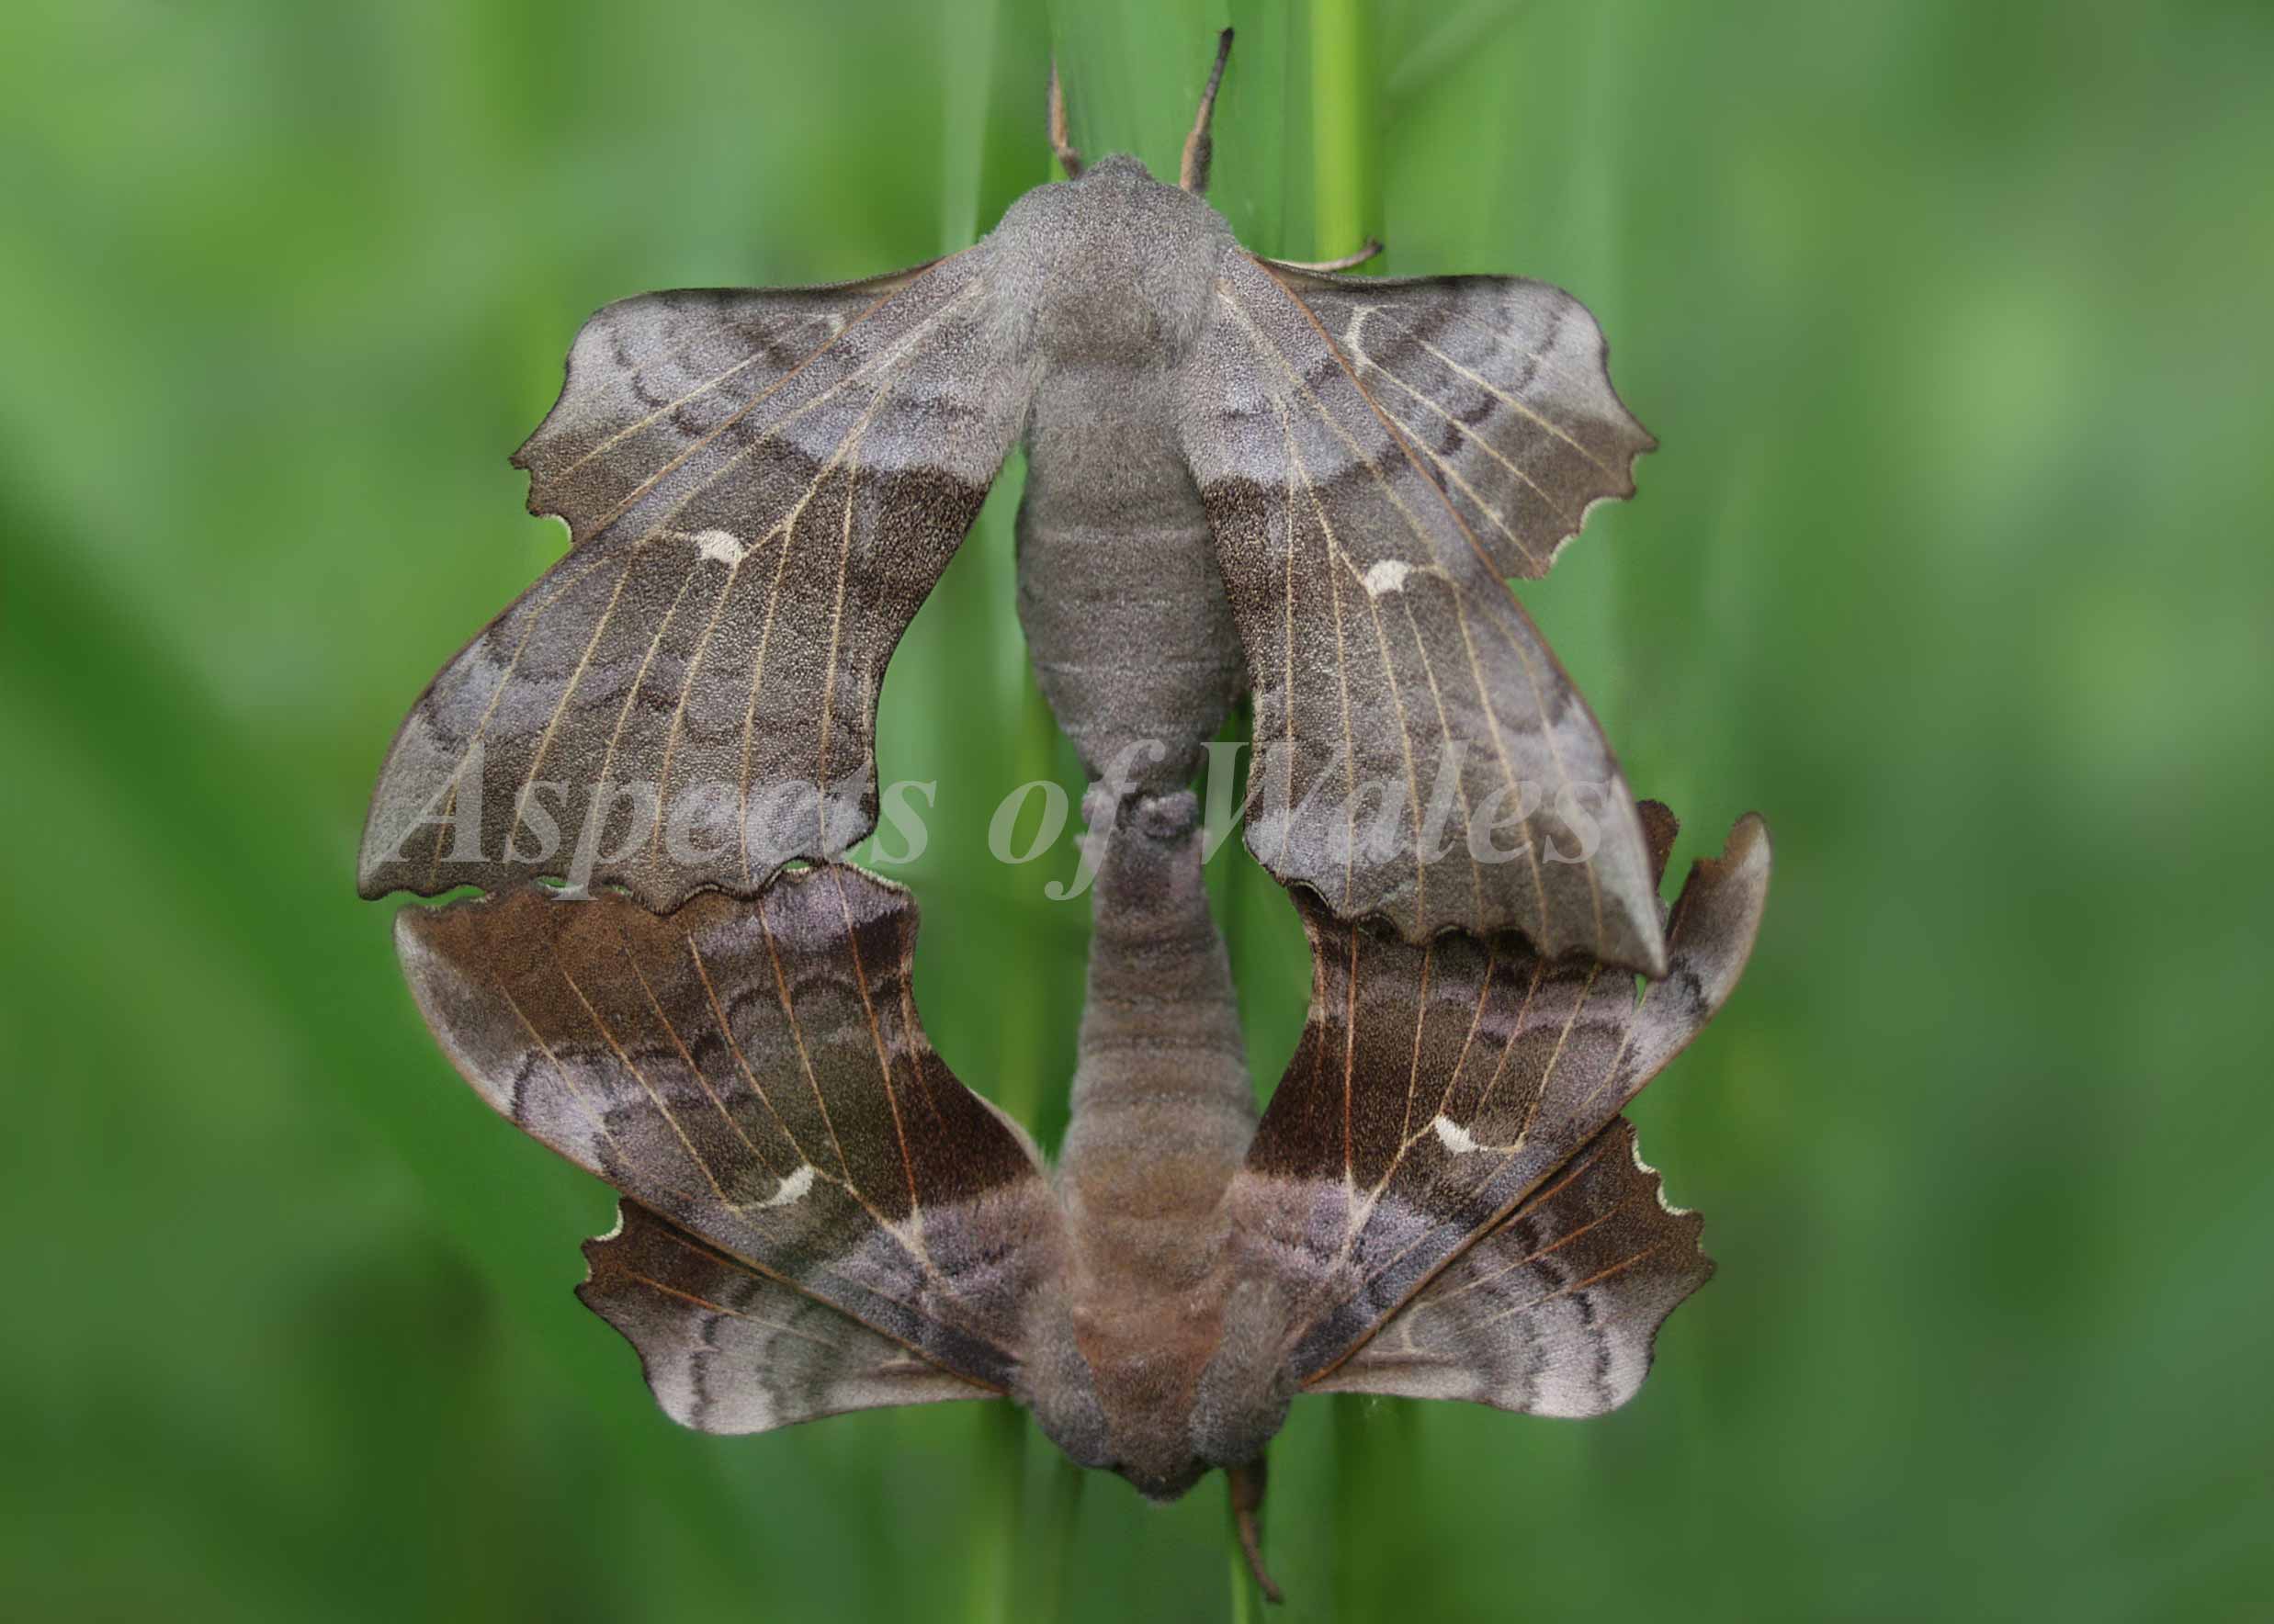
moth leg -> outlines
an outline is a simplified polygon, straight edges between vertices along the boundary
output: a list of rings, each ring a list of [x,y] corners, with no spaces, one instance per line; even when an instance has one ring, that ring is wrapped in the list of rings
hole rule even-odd
[[[1179,185],[1183,189],[1205,197],[1207,187],[1213,151],[1211,130],[1213,109],[1232,43],[1234,30],[1228,27],[1221,32],[1213,66],[1199,105],[1195,122],[1182,151]]]
[[[1315,262],[1273,261],[1273,263],[1307,272],[1328,273],[1348,270],[1364,263],[1384,252],[1379,239],[1369,236],[1355,252],[1335,259]]]
[[[1260,1514],[1267,1482],[1265,1460],[1260,1453],[1251,1463],[1226,1469],[1231,1514],[1235,1530],[1255,1582],[1267,1601],[1279,1605],[1284,1597],[1267,1570],[1261,1549]]]
[[[1047,122],[1049,142],[1069,180],[1080,178],[1084,167],[1082,159],[1070,141],[1067,107],[1061,80],[1054,56],[1050,66]]]

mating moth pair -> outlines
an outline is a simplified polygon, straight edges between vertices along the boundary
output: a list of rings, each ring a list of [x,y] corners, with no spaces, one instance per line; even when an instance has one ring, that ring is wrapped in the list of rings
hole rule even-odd
[[[1619,1111],[1721,1006],[1750,951],[1769,874],[1766,832],[1748,818],[1667,909],[1657,895],[1673,820],[1627,791],[1602,730],[1502,579],[1544,573],[1593,502],[1632,494],[1631,462],[1653,443],[1612,393],[1596,323],[1567,294],[1515,277],[1366,278],[1250,255],[1204,198],[1220,51],[1176,187],[1125,157],[1081,164],[1053,83],[1051,131],[1070,179],[1030,191],[977,246],[905,273],[832,288],[651,294],[604,309],[576,339],[560,401],[520,453],[534,510],[569,522],[571,552],[440,672],[402,725],[374,795],[359,874],[366,896],[480,886],[489,897],[397,915],[397,942],[419,1006],[453,1062],[496,1109],[622,1192],[619,1229],[589,1246],[584,1300],[630,1338],[666,1411],[707,1431],[753,1432],[851,1409],[992,1396],[1022,1402],[1065,1452],[1165,1499],[1223,1467],[1251,1537],[1264,1449],[1296,1396],[1314,1390],[1465,1399],[1544,1415],[1594,1415],[1635,1393],[1659,1323],[1709,1273],[1694,1216],[1668,1208]],[[917,908],[907,892],[839,861],[876,822],[875,705],[886,663],[1016,444],[1029,465],[1019,524],[1019,607],[1039,682],[1093,779],[1084,813],[1105,839],[1070,1128],[1053,1170],[1026,1133],[952,1076],[922,1035],[908,979]],[[1240,693],[1254,696],[1248,845],[1295,894],[1315,961],[1311,1010],[1295,1060],[1258,1122],[1224,949],[1203,897],[1193,773]]]

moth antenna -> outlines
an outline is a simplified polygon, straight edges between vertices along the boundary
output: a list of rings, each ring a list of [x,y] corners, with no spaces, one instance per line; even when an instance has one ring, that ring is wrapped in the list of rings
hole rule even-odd
[[[1078,179],[1083,171],[1083,161],[1070,141],[1067,107],[1061,78],[1054,55],[1050,64],[1047,120],[1048,138],[1054,152],[1069,179]]]
[[[1220,34],[1214,63],[1199,105],[1194,125],[1183,147],[1179,183],[1182,189],[1203,196],[1206,193],[1213,152],[1211,130],[1213,109],[1231,47],[1234,30],[1227,27]]]
[[[1307,272],[1328,273],[1347,270],[1365,263],[1384,252],[1380,240],[1369,236],[1356,252],[1330,260],[1313,262],[1277,261],[1273,263]]]
[[[1266,1600],[1275,1605],[1284,1602],[1284,1596],[1268,1572],[1261,1553],[1259,1515],[1267,1482],[1263,1457],[1260,1456],[1250,1464],[1226,1469],[1234,1527],[1253,1579]]]

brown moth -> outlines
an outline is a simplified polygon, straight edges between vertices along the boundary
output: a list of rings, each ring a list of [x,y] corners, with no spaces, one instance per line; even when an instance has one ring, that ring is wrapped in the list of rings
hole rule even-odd
[[[1548,955],[1577,952],[1657,977],[1668,968],[1643,833],[1608,740],[1503,579],[1543,574],[1594,502],[1633,493],[1632,461],[1654,444],[1612,392],[1598,326],[1569,294],[1515,276],[1358,278],[1248,254],[1205,197],[1219,54],[1175,187],[1123,156],[1085,166],[1068,144],[1054,85],[1052,133],[1070,179],[1028,192],[977,246],[908,271],[836,287],[655,293],[606,307],[577,336],[558,404],[515,458],[531,475],[530,508],[568,522],[571,551],[441,670],[404,722],[374,795],[358,870],[362,893],[507,887],[544,874],[626,890],[657,911],[709,889],[750,899],[789,863],[839,858],[875,824],[874,711],[887,663],[1015,444],[1028,457],[1019,530],[1020,609],[1041,684],[1091,769],[1123,794],[1162,795],[1183,784],[1243,684],[1256,701],[1248,842],[1261,863],[1341,919],[1379,918],[1416,943],[1444,930],[1521,931]]]
[[[1101,868],[1071,1123],[1054,1172],[1022,1129],[955,1078],[924,1038],[909,984],[917,908],[904,890],[844,864],[786,873],[752,901],[709,893],[662,917],[616,893],[579,902],[541,885],[396,916],[399,953],[421,1009],[456,1066],[497,1111],[622,1192],[619,1228],[590,1245],[583,1299],[633,1342],[661,1405],[688,1427],[739,1434],[872,1406],[1004,1396],[1025,1405],[1065,1453],[1166,1499],[1226,1468],[1252,1559],[1264,1448],[1303,1393],[1350,1392],[1467,1400],[1544,1415],[1596,1415],[1635,1393],[1662,1319],[1708,1276],[1696,1216],[1667,1206],[1620,1111],[1716,1012],[1740,975],[1762,911],[1771,852],[1759,819],[1740,821],[1720,860],[1697,863],[1666,924],[1669,975],[1652,984],[1595,961],[1543,958],[1516,932],[1411,942],[1295,894],[1313,953],[1314,989],[1301,1043],[1258,1123],[1225,952],[1205,903],[1193,794],[1114,800],[1098,788],[1084,809],[1114,826]],[[1672,818],[1646,805],[1653,886],[1670,846]]]

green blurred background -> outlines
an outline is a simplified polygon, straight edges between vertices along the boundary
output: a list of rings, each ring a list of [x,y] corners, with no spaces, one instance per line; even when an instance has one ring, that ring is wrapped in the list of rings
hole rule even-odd
[[[1295,1618],[2261,1618],[2273,1577],[2267,814],[2274,682],[2268,362],[2274,15],[2261,6],[1250,2],[1219,122],[1216,199],[1255,249],[1325,256],[1379,229],[1394,271],[1522,270],[1578,291],[1612,337],[1619,387],[1665,446],[1527,600],[1597,705],[1637,787],[1686,815],[1682,863],[1756,806],[1777,829],[1779,874],[1760,953],[1726,1014],[1635,1111],[1675,1198],[1705,1211],[1721,1276],[1669,1324],[1657,1374],[1628,1410],[1579,1426],[1450,1406],[1306,1400],[1275,1452],[1268,1539]],[[628,1348],[569,1294],[610,1198],[484,1111],[420,1028],[351,866],[365,795],[396,720],[435,667],[560,549],[503,458],[550,403],[575,325],[602,301],[653,287],[861,276],[966,243],[1046,169],[1040,86],[1055,41],[1082,145],[1171,167],[1221,6],[864,4],[119,4],[15,6],[0,73],[5,742],[10,1114],[0,1212],[14,1247],[0,1377],[0,1608],[13,1618],[1214,1618],[1234,1607],[1216,1488],[1157,1511],[1113,1479],[1084,1482],[1003,1406],[849,1416],[764,1439],[696,1438],[654,1412]],[[1012,605],[1009,479],[892,669],[882,733],[885,776],[938,780],[917,992],[949,1063],[1053,1136],[1062,1127],[1085,919],[1041,894],[1069,857],[1004,868],[984,855],[987,817],[1014,784],[1076,773],[1030,691]],[[1307,976],[1289,907],[1233,846],[1217,861],[1262,1079],[1292,1049]]]

